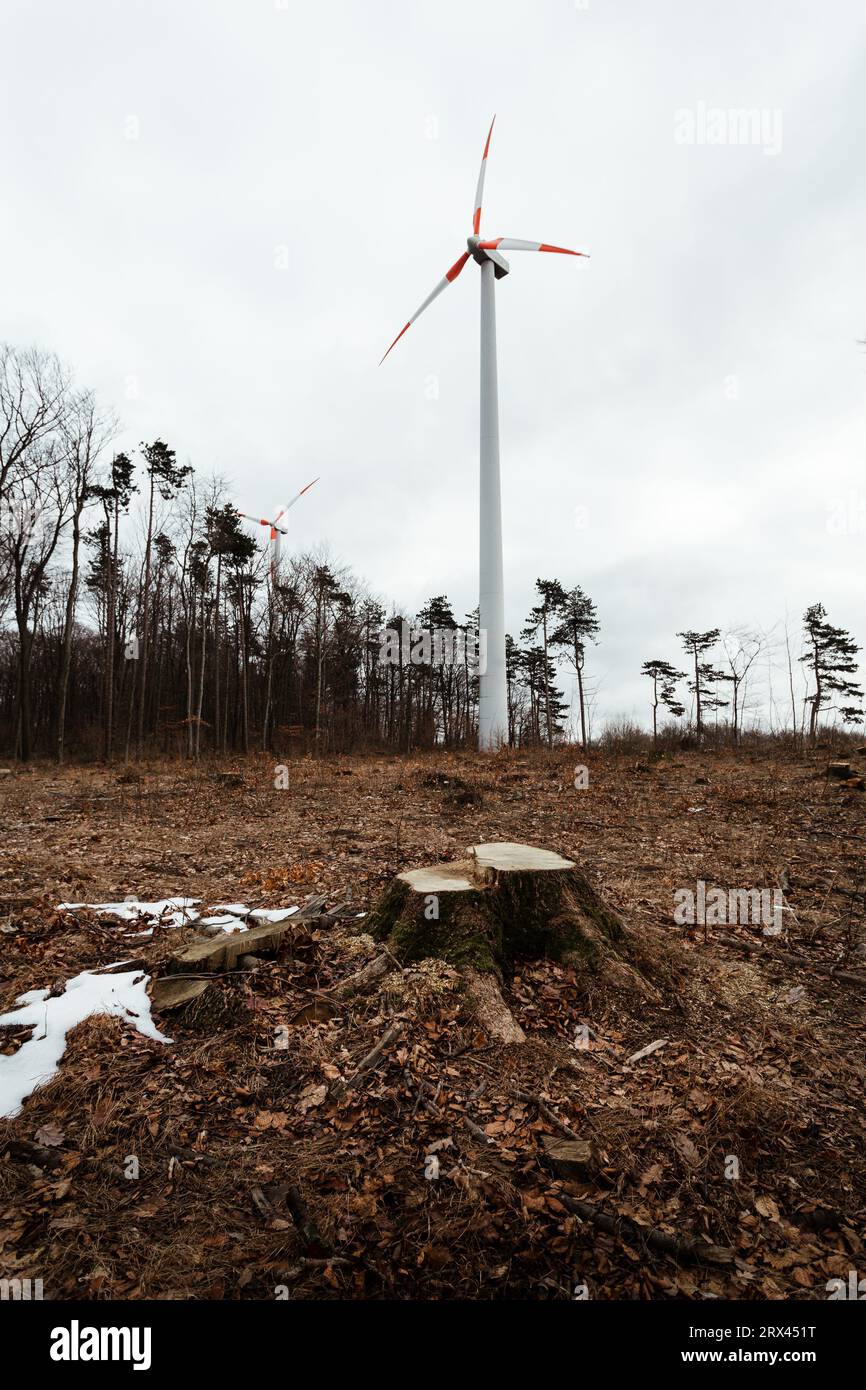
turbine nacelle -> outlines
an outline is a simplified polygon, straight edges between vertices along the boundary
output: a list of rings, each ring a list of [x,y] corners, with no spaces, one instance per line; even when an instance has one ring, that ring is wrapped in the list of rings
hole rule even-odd
[[[467,238],[468,252],[480,266],[488,259],[494,264],[494,272],[497,279],[502,278],[510,272],[510,265],[499,252],[491,248],[483,248],[480,236],[472,235]]]

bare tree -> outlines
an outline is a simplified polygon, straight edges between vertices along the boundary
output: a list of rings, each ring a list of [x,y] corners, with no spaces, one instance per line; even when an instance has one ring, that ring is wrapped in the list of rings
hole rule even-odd
[[[117,423],[112,415],[99,413],[93,392],[83,391],[72,397],[60,429],[62,453],[61,465],[64,469],[71,529],[71,571],[66,599],[62,639],[55,752],[58,763],[63,761],[67,700],[79,579],[82,516],[87,506],[98,500],[95,484],[95,473],[100,455],[117,429]]]
[[[69,373],[56,356],[32,348],[21,349],[3,342],[0,346],[0,502],[3,514],[0,520],[3,531],[8,534],[9,544],[0,549],[0,612],[6,606],[11,595],[14,569],[12,555],[14,537],[21,528],[21,517],[16,517],[14,510],[26,492],[26,483],[33,470],[39,471],[42,455],[37,447],[48,439],[62,421],[69,391]]]
[[[55,440],[43,440],[28,450],[22,471],[7,488],[13,521],[3,531],[3,549],[7,556],[13,584],[15,618],[18,635],[17,665],[18,718],[16,754],[23,761],[29,761],[32,749],[31,659],[38,608],[48,593],[48,568],[70,514],[70,493],[64,484],[62,460],[58,459]]]
[[[723,636],[722,643],[730,673],[726,678],[731,687],[731,728],[732,742],[736,746],[739,740],[745,697],[745,685],[751,667],[766,647],[766,637],[761,633],[743,628],[734,628]]]

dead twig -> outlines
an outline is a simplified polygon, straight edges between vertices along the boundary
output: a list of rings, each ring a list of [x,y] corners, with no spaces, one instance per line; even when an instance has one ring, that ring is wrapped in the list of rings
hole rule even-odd
[[[402,1022],[397,1022],[389,1027],[371,1051],[361,1060],[352,1076],[342,1083],[336,1083],[331,1089],[331,1095],[333,1099],[340,1099],[357,1085],[361,1078],[378,1063],[386,1049],[402,1030]]]
[[[579,1136],[556,1114],[549,1105],[539,1097],[527,1092],[519,1090],[514,1093],[521,1100],[536,1107],[541,1115],[557,1128],[562,1134],[573,1140],[579,1140]]]

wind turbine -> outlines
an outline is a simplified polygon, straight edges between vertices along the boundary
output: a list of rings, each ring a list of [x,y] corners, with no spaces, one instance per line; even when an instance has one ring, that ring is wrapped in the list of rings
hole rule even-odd
[[[288,534],[288,526],[280,523],[286,514],[295,504],[320,478],[316,478],[309,483],[289,502],[280,508],[273,520],[260,518],[240,512],[236,513],[241,517],[259,525],[269,528],[269,539],[272,545],[271,566],[271,573],[272,579],[276,579],[279,571],[281,556],[281,544],[282,536]]]
[[[479,722],[479,748],[483,751],[496,748],[508,738],[507,688],[506,671],[499,448],[498,398],[494,282],[508,274],[511,267],[501,254],[502,250],[548,252],[577,256],[587,255],[554,245],[504,237],[482,240],[480,228],[485,174],[495,115],[485,144],[476,191],[471,234],[467,239],[467,250],[456,261],[396,337],[381,360],[380,365],[413,322],[457,278],[471,257],[481,267],[480,412],[480,495],[479,630],[486,635],[486,669],[480,675]]]

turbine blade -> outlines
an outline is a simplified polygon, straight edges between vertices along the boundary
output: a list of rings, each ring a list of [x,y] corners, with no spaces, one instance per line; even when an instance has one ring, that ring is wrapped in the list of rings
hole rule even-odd
[[[484,149],[477,183],[473,221],[473,234],[477,236],[480,232],[480,226],[484,183],[486,170],[486,164],[489,151],[493,127],[495,120],[495,114],[488,133]]]
[[[463,253],[440,281],[414,314],[410,318],[393,341],[378,365],[383,363],[395,345],[412,324],[416,321],[425,310],[461,272],[470,257],[468,251]]]
[[[500,237],[491,240],[479,242],[479,249],[545,252],[564,254],[589,258],[588,254],[549,244],[504,237]]]
[[[309,483],[290,501],[286,505],[274,520],[277,521],[317,482],[320,478],[316,478]]]
[[[270,527],[272,526],[272,522],[267,519],[258,518],[238,511],[237,515],[244,519],[250,520],[254,524]]]

